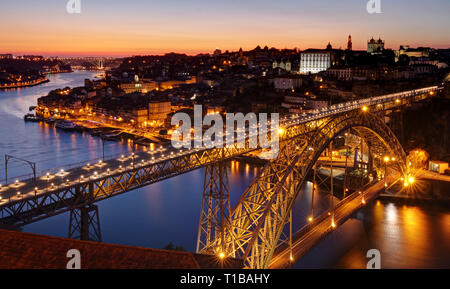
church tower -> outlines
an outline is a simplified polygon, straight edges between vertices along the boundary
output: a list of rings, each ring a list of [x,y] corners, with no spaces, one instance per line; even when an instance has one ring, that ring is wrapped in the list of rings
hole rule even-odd
[[[352,39],[350,34],[348,37],[347,50],[352,51]]]

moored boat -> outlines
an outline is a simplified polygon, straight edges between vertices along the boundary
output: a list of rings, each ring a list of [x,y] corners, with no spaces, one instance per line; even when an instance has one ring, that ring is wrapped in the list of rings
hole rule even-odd
[[[24,119],[25,121],[38,122],[42,120],[43,119],[33,114],[26,114],[24,117]]]
[[[66,130],[74,130],[77,126],[77,125],[69,121],[61,120],[63,121],[57,121],[55,125],[56,128],[58,128]]]

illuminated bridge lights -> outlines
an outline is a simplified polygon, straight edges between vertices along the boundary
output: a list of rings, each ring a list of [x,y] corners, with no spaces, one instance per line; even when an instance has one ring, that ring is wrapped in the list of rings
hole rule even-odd
[[[98,195],[98,199],[92,200],[94,202],[107,197],[111,197],[117,194],[132,190],[135,188],[137,182],[144,180],[140,185],[146,185],[167,178],[168,174],[173,175],[181,174],[193,168],[202,167],[218,160],[217,151],[203,148],[198,148],[186,149],[184,154],[180,151],[178,152],[170,150],[166,154],[167,148],[161,145],[158,149],[150,148],[154,153],[158,152],[160,156],[153,154],[144,160],[151,159],[152,170],[145,170],[139,167],[130,167],[131,160],[129,155],[106,162],[94,161],[97,165],[91,166],[88,162],[87,167],[89,169],[97,168],[98,164],[107,165],[118,175],[122,174],[126,175],[131,172],[136,172],[137,178],[108,177],[108,184],[98,180],[106,177],[105,170],[108,174],[112,171],[108,168],[100,169],[97,173],[100,179],[92,180],[80,176],[80,182],[73,182],[72,185],[78,187],[83,194],[88,194],[93,187],[95,197],[100,188],[104,193]],[[289,139],[279,138],[287,147],[296,148],[296,146],[309,148],[304,152],[305,160],[309,159],[321,150],[321,136],[300,146],[294,140],[301,140],[300,136],[307,132],[318,130],[328,126],[329,121],[334,125],[333,129],[349,125],[361,124],[361,122],[371,128],[377,129],[383,133],[383,124],[377,122],[377,117],[372,114],[368,113],[362,118],[360,112],[365,110],[368,111],[380,102],[390,102],[392,105],[397,99],[410,97],[415,95],[400,94],[402,95],[390,95],[376,98],[372,98],[350,103],[345,103],[340,106],[329,108],[306,115],[298,115],[296,119],[290,120],[282,123],[283,127],[278,132],[286,135],[292,138],[292,144]],[[30,203],[23,201],[19,201],[15,198],[14,202],[23,202],[24,206],[17,206],[18,210],[11,210],[9,206],[8,202],[2,202],[0,208],[1,215],[6,214],[12,220],[10,224],[27,223],[33,222],[38,218],[42,217],[42,215],[32,215],[36,212],[44,213],[50,215],[58,214],[63,210],[72,209],[67,207],[71,203],[66,200],[73,197],[73,189],[61,185],[59,178],[57,184],[60,185],[54,193],[45,188],[55,178],[48,173],[47,178],[41,177],[42,182],[36,185],[42,186],[40,194],[35,198],[40,202]],[[291,161],[282,152],[299,155],[303,150],[292,150],[286,149],[286,151],[280,147],[278,160],[274,160],[273,169],[277,171],[289,169],[298,176],[299,180],[302,176],[302,172],[296,170],[301,167],[306,167],[309,163],[301,163],[297,166],[286,167],[286,162]],[[283,202],[285,196],[287,201],[290,196],[281,191],[281,185],[278,194],[281,194],[280,203],[274,203],[275,209],[271,210],[270,206],[264,209],[271,214],[287,207]],[[251,235],[252,230],[243,227],[242,231],[244,235],[236,244],[236,248],[243,249],[248,243],[245,238]],[[212,251],[220,257],[220,251],[225,258],[225,253],[241,256],[240,252],[231,250],[231,246],[221,249]],[[395,157],[389,156],[391,160],[403,164],[404,160],[400,148],[395,151]],[[247,152],[245,149],[241,150],[233,150],[233,148],[226,148],[225,151],[229,152],[227,158],[234,155],[239,155]],[[249,198],[253,198],[262,194],[257,194],[260,190],[264,190],[266,186],[255,186],[255,191],[250,191]],[[257,217],[262,208],[258,207],[259,209],[249,212],[242,210],[246,214],[241,217],[246,219],[248,214]],[[255,243],[256,250],[264,255],[268,247],[261,246],[258,248],[260,240]],[[81,166],[78,168],[71,169],[70,173],[78,176],[86,166]],[[405,176],[402,182],[408,185],[414,183],[414,179],[410,179],[412,176]],[[41,198],[46,201],[50,201],[55,206],[41,207]],[[8,188],[2,188],[7,191],[12,190],[10,195],[14,195],[15,187],[11,186]],[[82,181],[89,182],[95,182],[94,186],[83,185]],[[264,256],[254,256],[254,260],[263,260]],[[266,200],[262,199],[257,203],[266,205]],[[324,131],[323,135],[326,136],[334,131]],[[389,135],[385,136],[383,134],[383,139],[389,142]],[[31,181],[26,180],[30,187],[29,191],[32,191]],[[311,222],[314,220],[312,214],[307,220]],[[268,264],[266,261],[262,262],[255,262],[255,264]],[[142,157],[143,154],[132,155],[132,157]],[[27,215],[26,219],[22,219],[20,214]],[[423,90],[421,94],[429,93],[429,90]],[[55,185],[53,182],[50,187],[55,190]],[[146,178],[149,173],[153,174],[151,178]],[[249,202],[245,208],[252,208]],[[271,187],[277,187],[275,183],[271,183]],[[145,164],[147,162],[141,160],[139,163]],[[256,236],[268,236],[262,233]],[[87,177],[93,173],[85,173]],[[265,240],[265,242],[271,242],[274,240]],[[119,167],[119,171],[112,169]],[[262,177],[266,177],[266,174],[261,174]],[[266,226],[259,227],[263,230]],[[273,228],[275,232],[279,228]],[[271,174],[267,174],[268,179]],[[341,124],[343,121],[348,123]],[[236,217],[241,216],[236,214]],[[275,218],[279,217],[274,215]]]

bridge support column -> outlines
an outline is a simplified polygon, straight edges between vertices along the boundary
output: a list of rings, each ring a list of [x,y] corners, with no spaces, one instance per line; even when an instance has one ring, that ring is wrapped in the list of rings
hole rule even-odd
[[[79,208],[73,209],[70,212],[69,234],[69,238],[84,240],[95,241],[101,242],[102,240],[98,210],[98,206],[90,204],[90,205]]]
[[[224,245],[224,224],[231,211],[230,206],[229,185],[228,180],[227,167],[225,162],[221,162],[215,164],[209,165],[205,167],[205,172],[202,202],[199,225],[196,251],[199,252],[203,250],[209,253],[219,253],[217,252],[209,252],[211,243],[216,239],[222,240],[221,244]]]

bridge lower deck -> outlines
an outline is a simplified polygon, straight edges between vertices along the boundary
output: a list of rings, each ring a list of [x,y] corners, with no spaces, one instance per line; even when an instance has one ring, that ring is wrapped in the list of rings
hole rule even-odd
[[[315,220],[293,235],[292,254],[294,262],[303,256],[326,236],[334,230],[332,226],[332,215],[328,215],[328,211],[315,218]],[[357,192],[349,196],[336,205],[336,209],[334,211],[334,222],[336,227],[343,223],[366,203],[367,203],[375,199],[380,191],[384,189],[384,181],[379,181],[365,190],[360,194]],[[290,259],[291,254],[291,250],[288,245],[283,245],[276,250],[270,264],[269,269],[289,268],[292,263]]]

